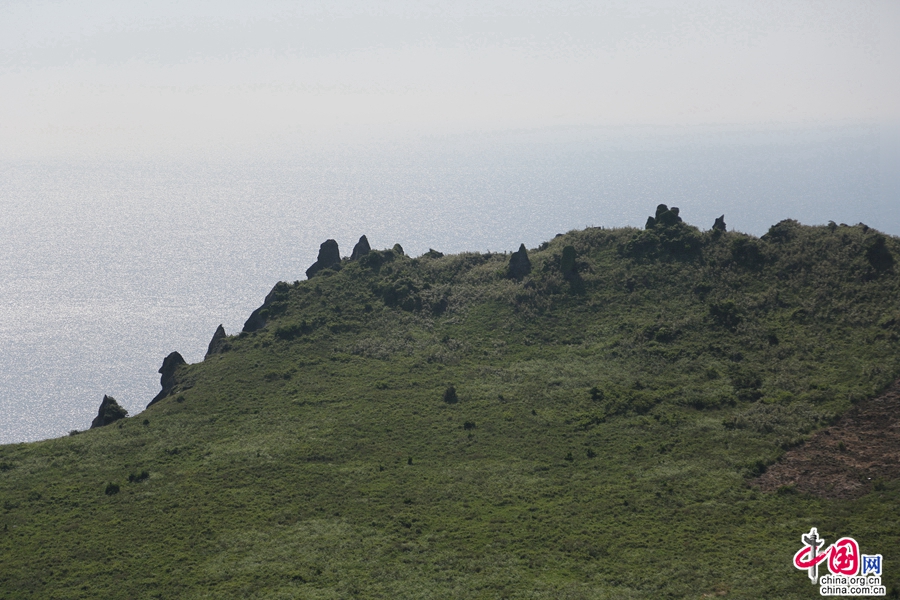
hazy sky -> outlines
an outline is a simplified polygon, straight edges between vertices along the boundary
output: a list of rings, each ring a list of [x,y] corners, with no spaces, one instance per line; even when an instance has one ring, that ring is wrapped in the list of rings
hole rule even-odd
[[[232,2],[191,0],[140,2],[0,0],[0,157],[135,153],[255,151],[334,140],[588,125],[779,124],[830,122],[897,122],[900,117],[900,6],[898,0],[734,1],[722,0],[615,2],[339,2]]]

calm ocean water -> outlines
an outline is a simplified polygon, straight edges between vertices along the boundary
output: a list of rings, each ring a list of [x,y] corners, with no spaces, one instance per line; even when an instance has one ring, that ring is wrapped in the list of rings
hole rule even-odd
[[[558,233],[587,226],[641,226],[659,202],[679,206],[686,221],[706,229],[723,212],[729,227],[758,235],[784,217],[810,224],[862,222],[893,235],[900,234],[896,171],[896,140],[871,127],[851,126],[824,129],[740,130],[578,130],[437,138],[410,142],[296,153],[273,160],[85,161],[0,161],[0,443],[38,440],[89,427],[104,393],[115,396],[133,415],[141,411],[159,389],[159,366],[165,354],[178,349],[188,362],[200,361],[218,323],[234,334],[277,281],[302,279],[322,240],[335,238],[346,256],[363,233],[377,249],[399,243],[413,256],[433,248],[446,252],[515,250],[522,241],[530,248]]]

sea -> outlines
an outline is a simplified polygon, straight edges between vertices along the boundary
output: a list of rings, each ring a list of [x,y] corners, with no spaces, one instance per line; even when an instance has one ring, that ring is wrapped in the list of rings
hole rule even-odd
[[[760,236],[781,219],[793,218],[805,224],[863,223],[891,235],[900,235],[900,145],[896,127],[845,123],[783,126],[568,128],[477,133],[300,146],[280,152],[156,155],[150,157],[0,158],[0,444],[38,441],[88,428],[105,394],[113,396],[133,415],[139,414],[160,388],[158,370],[166,354],[178,350],[190,364],[201,360],[218,324],[234,335],[276,282],[303,280],[323,240],[334,238],[346,256],[363,233],[374,248],[389,248],[398,243],[413,257],[429,251],[515,251],[522,242],[531,249],[558,233],[586,227],[641,227],[660,203],[679,207],[686,222],[707,230],[723,213],[729,229]]]

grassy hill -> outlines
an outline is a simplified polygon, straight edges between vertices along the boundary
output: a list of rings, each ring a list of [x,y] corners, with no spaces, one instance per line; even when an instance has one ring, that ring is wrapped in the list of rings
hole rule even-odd
[[[700,598],[812,598],[819,592],[790,562],[802,535],[815,525],[827,542],[853,535],[864,553],[884,555],[886,586],[896,596],[900,587],[900,483],[878,479],[858,499],[830,500],[785,486],[770,494],[754,487],[752,480],[785,453],[900,376],[900,242],[861,225],[810,227],[784,220],[762,237],[691,227],[664,210],[644,230],[596,228],[570,232],[529,251],[531,272],[520,279],[508,276],[509,254],[405,255],[398,248],[370,253],[301,282],[277,284],[248,331],[229,337],[204,362],[177,368],[172,393],[137,416],[61,439],[0,447],[0,598]]]

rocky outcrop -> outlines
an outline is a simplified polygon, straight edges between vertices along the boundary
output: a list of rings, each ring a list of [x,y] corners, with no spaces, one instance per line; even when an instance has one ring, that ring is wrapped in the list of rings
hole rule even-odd
[[[217,328],[209,344],[207,352],[203,360],[214,354],[221,353],[225,344],[224,340],[226,339],[227,335],[222,324],[220,324]]]
[[[354,247],[350,259],[351,261],[355,261],[359,259],[363,256],[368,254],[371,250],[369,243],[365,235],[362,235],[357,243]]]
[[[254,310],[248,318],[241,331],[249,333],[259,330],[266,325],[266,318],[268,315],[267,308],[270,301],[271,292],[266,298],[262,306]]]
[[[286,282],[278,282],[269,293],[266,297],[262,306],[253,311],[245,323],[241,331],[249,333],[259,330],[265,326],[269,318],[284,312],[287,306],[286,301],[289,295],[290,287]]]
[[[404,255],[404,251],[402,247],[399,243],[396,243],[392,248],[395,253],[400,255]]]
[[[645,229],[651,229],[658,226],[666,227],[674,225],[683,221],[679,215],[679,209],[676,207],[669,208],[666,204],[658,204],[655,217],[649,217],[645,225]]]
[[[98,415],[91,423],[91,429],[101,427],[127,417],[128,413],[127,410],[120,406],[114,398],[110,396],[104,395],[99,410]]]
[[[187,363],[178,352],[172,352],[165,358],[161,367],[158,372],[162,375],[160,381],[162,389],[151,401],[148,405],[148,407],[168,396],[173,390],[176,384],[175,374],[179,367]]]
[[[338,244],[334,239],[329,239],[321,244],[316,262],[310,268],[306,270],[306,276],[310,279],[322,270],[340,264],[340,254]]]
[[[531,271],[532,266],[528,256],[526,247],[522,243],[519,249],[511,255],[508,267],[507,274],[508,277],[514,279],[520,279],[529,274]]]
[[[712,228],[713,231],[720,231],[724,233],[726,230],[726,225],[724,219],[724,214],[716,219]]]

